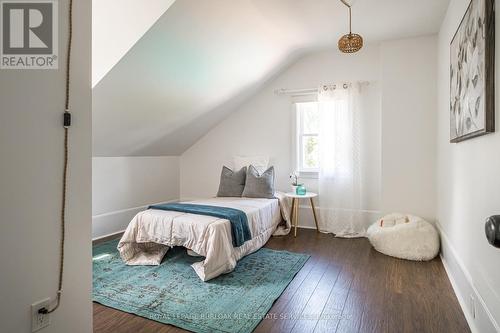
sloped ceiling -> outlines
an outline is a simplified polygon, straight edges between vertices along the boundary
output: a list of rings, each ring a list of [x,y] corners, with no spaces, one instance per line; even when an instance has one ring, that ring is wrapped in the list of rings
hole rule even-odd
[[[306,52],[336,45],[339,36],[347,32],[347,9],[337,0],[177,0],[93,89],[93,146],[94,156],[180,155],[217,123],[254,93],[268,80]],[[449,0],[356,0],[353,9],[353,30],[363,35],[366,42],[371,43],[383,40],[437,33]]]
[[[111,69],[133,46],[163,14],[176,0],[92,0],[92,26],[93,30],[92,39],[92,87],[94,87]]]

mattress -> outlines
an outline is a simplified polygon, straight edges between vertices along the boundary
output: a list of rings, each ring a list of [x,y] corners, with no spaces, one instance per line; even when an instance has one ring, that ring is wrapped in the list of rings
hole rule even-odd
[[[262,247],[273,233],[286,234],[290,228],[287,200],[278,192],[275,199],[253,198],[214,198],[190,201],[187,203],[227,207],[241,210],[247,215],[248,223],[252,238],[239,247],[233,247],[231,235],[231,226],[228,220],[215,217],[172,211],[150,209],[140,212],[132,219],[118,245],[118,249],[123,260],[130,265],[159,265],[170,247],[177,246],[182,246],[206,258],[191,265],[202,281],[206,281],[233,270],[238,260]]]

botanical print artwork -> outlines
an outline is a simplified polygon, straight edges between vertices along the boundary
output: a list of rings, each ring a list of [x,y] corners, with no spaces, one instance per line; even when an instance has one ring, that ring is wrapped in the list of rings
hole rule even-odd
[[[489,127],[487,123],[489,120],[487,114],[488,109],[486,83],[488,66],[487,62],[488,50],[487,44],[486,6],[487,0],[472,0],[466,13],[452,41],[450,48],[451,57],[450,72],[450,83],[451,87],[450,104],[450,135],[452,143],[485,133]]]

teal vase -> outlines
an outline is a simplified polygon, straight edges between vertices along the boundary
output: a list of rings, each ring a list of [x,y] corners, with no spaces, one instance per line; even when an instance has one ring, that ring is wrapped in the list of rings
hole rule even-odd
[[[298,186],[297,186],[296,190],[296,194],[299,195],[305,195],[306,193],[306,187],[304,185],[300,185]]]

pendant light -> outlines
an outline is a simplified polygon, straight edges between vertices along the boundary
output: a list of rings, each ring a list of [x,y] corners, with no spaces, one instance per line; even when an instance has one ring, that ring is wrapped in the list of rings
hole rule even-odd
[[[351,5],[345,0],[340,0],[344,5],[348,7],[349,15],[349,33],[341,37],[338,42],[338,47],[341,52],[346,53],[354,53],[360,50],[363,46],[363,38],[358,34],[352,33],[351,10]]]

